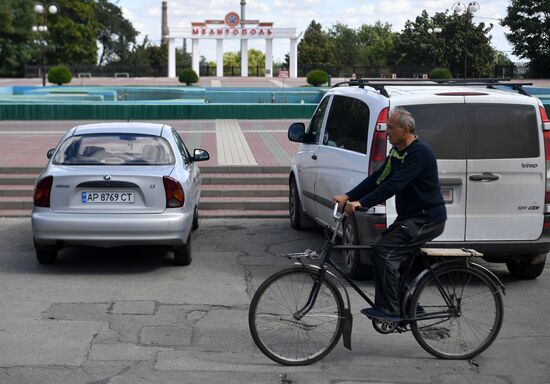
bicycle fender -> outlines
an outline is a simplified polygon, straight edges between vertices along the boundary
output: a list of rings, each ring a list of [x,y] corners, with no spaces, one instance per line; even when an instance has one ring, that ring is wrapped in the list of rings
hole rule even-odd
[[[462,261],[443,261],[436,263],[432,266],[432,270],[441,267],[446,267],[465,266],[469,268],[476,269],[481,272],[487,274],[488,277],[503,294],[506,294],[504,285],[496,275],[485,267],[473,262],[469,262],[465,263]],[[402,305],[403,313],[407,313],[408,303],[417,287],[419,283],[430,271],[429,269],[424,269],[415,279],[411,284],[405,295]]]

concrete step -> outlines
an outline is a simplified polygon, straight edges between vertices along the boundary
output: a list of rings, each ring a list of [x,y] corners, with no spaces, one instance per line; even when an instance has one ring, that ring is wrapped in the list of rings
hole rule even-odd
[[[202,186],[201,196],[204,197],[288,197],[288,187],[285,185],[227,185],[207,184]]]
[[[28,210],[32,209],[33,205],[33,201],[32,197],[18,196],[0,196],[0,209],[5,210],[12,210],[21,209]]]
[[[23,196],[32,197],[33,195],[34,190],[34,186],[32,185],[4,185],[0,186],[0,197],[3,196]]]
[[[266,185],[270,184],[281,185],[288,185],[288,175],[279,173],[249,174],[235,173],[237,174],[221,174],[218,173],[214,174],[207,174],[202,176],[202,181],[203,185],[212,184],[239,185],[249,185],[253,184],[258,185]]]
[[[39,174],[19,173],[0,173],[0,186],[5,185],[33,185]]]
[[[205,210],[199,209],[199,219],[222,218],[267,218],[265,219],[274,218],[288,218],[289,216],[288,210]]]
[[[288,167],[236,166],[238,167],[214,166],[212,167],[201,167],[203,185],[200,210],[205,217],[288,217]],[[0,217],[26,217],[30,216],[33,204],[32,199],[35,182],[42,169],[37,167],[26,167],[14,168],[0,167]]]
[[[201,198],[200,209],[204,211],[211,210],[263,210],[267,211],[272,210],[283,210],[288,209],[288,197],[257,197],[253,198],[245,197],[221,197],[211,198],[205,197],[207,198]]]

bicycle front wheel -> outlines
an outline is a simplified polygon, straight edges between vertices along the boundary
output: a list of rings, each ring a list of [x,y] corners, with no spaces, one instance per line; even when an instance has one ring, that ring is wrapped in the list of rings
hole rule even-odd
[[[482,271],[467,266],[452,266],[442,268],[426,275],[419,284],[412,296],[409,316],[418,318],[411,323],[411,330],[418,343],[428,352],[437,357],[447,359],[468,359],[480,353],[490,346],[497,336],[501,328],[503,317],[503,308],[502,295],[499,287]]]
[[[264,354],[271,359],[281,364],[288,365],[305,365],[310,364],[322,358],[330,352],[337,343],[342,333],[344,314],[344,306],[342,298],[336,286],[328,279],[323,280],[313,308],[302,317],[298,319],[294,317],[295,313],[305,306],[314,286],[315,274],[307,269],[298,267],[284,270],[277,273],[268,278],[258,289],[253,297],[249,311],[249,327],[255,343]]]

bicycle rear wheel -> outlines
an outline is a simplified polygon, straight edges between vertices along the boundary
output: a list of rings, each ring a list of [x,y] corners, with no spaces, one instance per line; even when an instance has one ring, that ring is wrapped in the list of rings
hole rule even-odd
[[[467,266],[452,266],[434,270],[433,274],[429,273],[420,281],[412,296],[409,316],[420,318],[411,323],[411,330],[418,343],[429,353],[439,358],[450,359],[468,359],[480,353],[490,346],[497,336],[501,328],[503,317],[503,308],[502,295],[499,287],[482,271]],[[452,303],[451,307],[447,304],[439,288],[444,290]],[[440,287],[435,281],[440,281]]]
[[[336,286],[329,279],[324,279],[313,308],[301,319],[295,319],[294,314],[306,305],[314,284],[315,274],[307,269],[298,267],[283,270],[269,277],[258,289],[253,297],[249,311],[249,327],[255,343],[264,354],[271,359],[281,364],[288,365],[305,365],[310,364],[322,358],[330,352],[337,343],[342,333],[344,314],[344,306],[342,298]]]

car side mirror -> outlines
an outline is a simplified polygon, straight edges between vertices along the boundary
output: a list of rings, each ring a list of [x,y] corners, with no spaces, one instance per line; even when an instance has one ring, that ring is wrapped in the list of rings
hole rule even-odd
[[[55,152],[55,148],[48,150],[47,154],[47,158],[50,159],[52,158]]]
[[[194,149],[193,157],[193,161],[206,161],[210,159],[210,155],[209,154],[206,150],[200,149]]]
[[[307,139],[305,131],[305,124],[297,122],[298,123],[294,123],[289,127],[288,132],[288,139],[291,141],[296,142],[303,143],[307,141]]]

